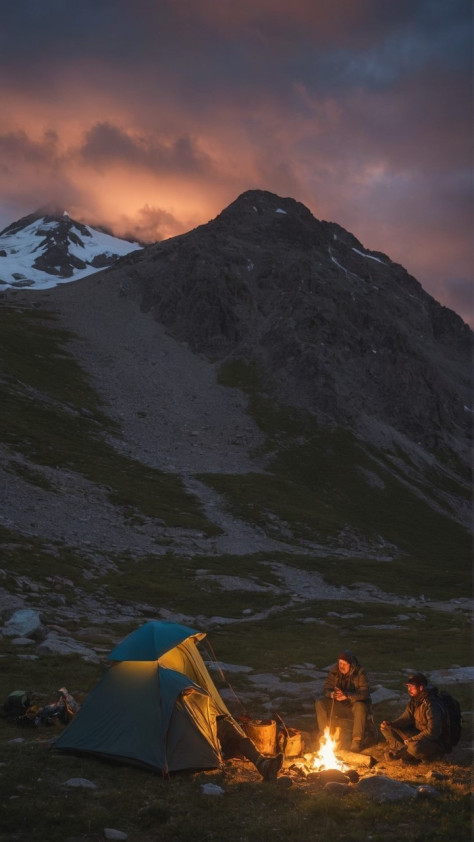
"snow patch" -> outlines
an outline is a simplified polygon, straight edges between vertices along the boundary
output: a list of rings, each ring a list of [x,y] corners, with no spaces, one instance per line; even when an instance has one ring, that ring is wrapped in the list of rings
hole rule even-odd
[[[353,247],[352,250],[358,254],[366,258],[371,259],[382,264],[384,263],[383,261],[376,257],[370,254],[361,251]]]

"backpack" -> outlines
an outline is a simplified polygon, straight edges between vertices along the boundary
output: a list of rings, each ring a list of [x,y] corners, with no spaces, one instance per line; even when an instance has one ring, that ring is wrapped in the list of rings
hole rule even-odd
[[[458,701],[445,691],[438,692],[438,699],[441,703],[443,711],[443,723],[442,738],[447,752],[450,752],[459,742],[461,734],[462,718],[460,705]]]
[[[9,720],[14,721],[19,717],[24,715],[31,703],[31,693],[23,690],[16,690],[9,694],[9,695],[3,704],[1,710],[1,715]]]

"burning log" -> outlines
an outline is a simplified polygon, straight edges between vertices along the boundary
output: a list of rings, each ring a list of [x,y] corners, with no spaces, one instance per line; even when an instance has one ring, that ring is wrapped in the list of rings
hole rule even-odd
[[[341,749],[337,753],[338,755],[344,763],[349,766],[364,766],[371,769],[377,762],[372,756],[357,752],[353,752]]]
[[[349,777],[338,769],[326,769],[319,772],[319,780],[325,784],[329,782],[349,783]]]

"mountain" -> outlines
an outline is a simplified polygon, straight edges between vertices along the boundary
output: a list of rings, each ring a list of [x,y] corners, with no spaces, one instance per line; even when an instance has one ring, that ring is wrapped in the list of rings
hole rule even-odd
[[[215,582],[223,576],[240,607],[248,590],[264,589],[251,600],[279,614],[278,600],[323,600],[409,606],[411,598],[460,604],[468,593],[471,550],[472,332],[456,314],[437,303],[405,269],[380,252],[371,251],[337,224],[317,220],[303,204],[263,191],[248,191],[211,221],[181,236],[134,251],[109,268],[70,283],[43,290],[8,289],[0,299],[2,362],[0,382],[0,506],[7,573],[19,564],[34,585],[39,575],[44,605],[53,571],[58,570],[80,590],[87,615],[96,612],[82,577],[102,582],[94,591],[104,612],[111,596],[133,606],[132,612],[166,613],[206,626],[215,612],[226,612]]]
[[[121,294],[137,298],[142,311],[149,312],[176,340],[188,342],[192,351],[214,361],[232,358],[256,364],[264,374],[266,388],[276,401],[307,411],[320,421],[346,425],[375,444],[403,438],[447,460],[459,457],[464,464],[470,464],[472,424],[472,390],[471,361],[473,333],[460,317],[434,300],[407,271],[384,254],[367,250],[355,237],[336,224],[316,220],[303,204],[260,190],[245,192],[213,221],[184,235],[148,247],[127,257],[108,277],[109,289],[120,286]]]
[[[41,208],[6,227],[0,234],[0,289],[5,286],[47,289],[57,284],[79,279],[113,264],[120,257],[141,248],[141,245],[115,237],[105,232],[73,220],[66,211],[52,206]]]

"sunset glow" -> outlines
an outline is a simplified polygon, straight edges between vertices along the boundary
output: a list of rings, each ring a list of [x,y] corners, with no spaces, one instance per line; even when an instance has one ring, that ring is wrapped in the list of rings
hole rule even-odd
[[[471,322],[472,268],[472,125],[470,7],[468,0],[439,5],[423,0],[392,5],[373,0],[335,0],[330,4],[317,0],[266,0],[257,4],[244,0],[240,4],[165,0],[143,4],[97,4],[88,0],[73,10],[50,0],[25,6],[24,1],[7,5],[2,18],[0,149],[0,228],[50,202],[61,204],[84,221],[150,242],[180,234],[214,217],[245,190],[259,188],[302,201],[318,219],[339,222],[369,249],[383,251],[413,274],[432,295]]]

